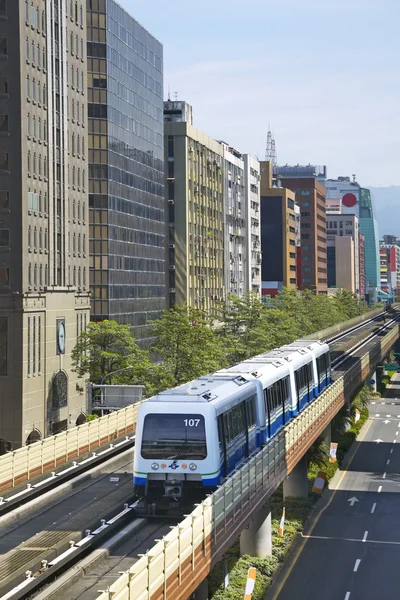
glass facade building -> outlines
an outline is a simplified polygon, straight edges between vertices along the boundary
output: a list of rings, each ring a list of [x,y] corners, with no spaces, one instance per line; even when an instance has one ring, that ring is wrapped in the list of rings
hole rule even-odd
[[[374,215],[374,209],[370,189],[360,188],[359,228],[365,239],[365,276],[367,288],[377,289],[380,285],[380,259],[379,238],[378,225]]]
[[[149,341],[151,320],[157,318],[165,307],[165,255],[163,113],[163,49],[161,44],[132,17],[113,0],[87,0],[88,106],[90,242],[90,281],[92,293],[92,320],[112,319],[131,326],[133,335],[145,346]]]

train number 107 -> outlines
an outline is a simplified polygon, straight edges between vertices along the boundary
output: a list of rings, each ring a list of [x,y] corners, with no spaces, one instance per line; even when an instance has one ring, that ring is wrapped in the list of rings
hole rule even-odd
[[[199,423],[200,423],[200,419],[184,419],[184,423],[186,427],[198,427]]]

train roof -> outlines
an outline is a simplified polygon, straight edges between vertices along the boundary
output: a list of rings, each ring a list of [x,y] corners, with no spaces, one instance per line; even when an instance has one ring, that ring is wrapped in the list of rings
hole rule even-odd
[[[289,374],[289,365],[285,361],[280,358],[270,357],[256,360],[250,359],[226,369],[222,369],[213,375],[219,375],[227,373],[230,374],[241,374],[244,376],[252,376],[256,378],[265,377],[265,376],[269,377],[274,381],[278,378]]]
[[[278,359],[282,360],[286,364],[292,364],[293,368],[300,367],[307,363],[311,361],[312,357],[311,349],[301,347],[297,348],[293,347],[281,347],[264,354],[258,355],[251,360],[263,363],[267,359]]]
[[[326,343],[319,340],[309,340],[303,339],[297,340],[282,347],[284,348],[307,348],[315,352],[318,356],[323,353],[329,351],[329,347]]]
[[[216,377],[212,375],[202,377],[172,389],[161,392],[145,402],[196,402],[207,403],[218,400],[228,399],[242,390],[248,391],[248,393],[256,393],[257,390],[255,382],[246,379],[238,375],[230,375]]]

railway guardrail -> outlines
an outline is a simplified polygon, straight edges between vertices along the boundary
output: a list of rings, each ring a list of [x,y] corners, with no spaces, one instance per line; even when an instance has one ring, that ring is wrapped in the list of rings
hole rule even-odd
[[[98,600],[186,600],[208,574],[213,566],[230,546],[250,521],[255,512],[263,506],[273,492],[286,477],[348,399],[355,394],[373,369],[399,337],[399,326],[397,322],[386,335],[377,336],[377,343],[360,358],[354,360],[352,365],[308,407],[280,432],[254,457],[250,460],[213,494],[196,507],[194,511],[143,556],[105,591],[101,593]]]

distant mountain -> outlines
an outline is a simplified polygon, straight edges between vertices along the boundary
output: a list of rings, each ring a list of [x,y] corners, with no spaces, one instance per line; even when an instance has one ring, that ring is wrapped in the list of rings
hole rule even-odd
[[[400,238],[400,186],[392,186],[388,187],[373,187],[369,188],[373,196],[373,199],[376,212],[376,217],[379,228],[379,236],[381,240],[384,234],[395,235]]]

